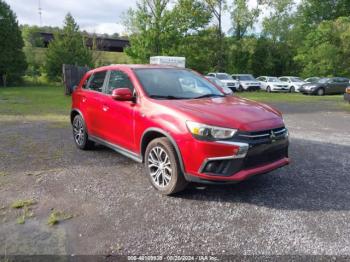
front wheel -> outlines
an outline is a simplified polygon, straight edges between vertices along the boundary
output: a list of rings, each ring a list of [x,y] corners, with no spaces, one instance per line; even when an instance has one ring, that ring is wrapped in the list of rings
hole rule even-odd
[[[323,88],[319,88],[317,91],[317,95],[319,96],[323,96],[325,93],[324,89]]]
[[[178,158],[174,147],[167,138],[157,138],[150,142],[147,147],[145,154],[145,166],[147,174],[153,187],[158,190],[161,194],[170,195],[185,189],[188,183],[185,179],[183,174],[182,174]]]
[[[239,92],[243,92],[243,90],[244,90],[242,86],[240,85],[238,89]]]
[[[295,91],[295,87],[293,85],[290,89],[290,93],[294,93]]]
[[[266,90],[268,93],[271,93],[271,89],[269,85]]]

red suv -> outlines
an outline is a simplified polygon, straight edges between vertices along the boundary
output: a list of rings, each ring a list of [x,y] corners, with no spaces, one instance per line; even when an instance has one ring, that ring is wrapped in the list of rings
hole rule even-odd
[[[225,94],[222,89],[192,70],[163,66],[139,65],[111,65],[90,71],[84,76],[72,97],[71,121],[73,128],[74,141],[80,149],[89,149],[96,143],[102,144],[145,165],[146,171],[152,185],[162,193],[168,195],[183,190],[189,182],[212,183],[218,184],[243,181],[251,176],[268,172],[288,164],[288,133],[280,112],[270,106]]]

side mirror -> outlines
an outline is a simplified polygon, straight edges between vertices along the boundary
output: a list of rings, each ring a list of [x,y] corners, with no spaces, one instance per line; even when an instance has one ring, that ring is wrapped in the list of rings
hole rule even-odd
[[[114,100],[123,101],[132,101],[133,99],[133,95],[130,89],[128,88],[117,88],[119,89],[114,89],[112,92],[112,97]]]

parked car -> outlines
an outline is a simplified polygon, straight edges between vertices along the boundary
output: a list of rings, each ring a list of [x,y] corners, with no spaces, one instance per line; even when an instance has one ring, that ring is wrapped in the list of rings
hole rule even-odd
[[[341,77],[336,77],[332,78],[324,78],[315,83],[310,83],[303,85],[301,89],[300,90],[301,93],[306,94],[310,94],[322,96],[322,95],[331,94],[343,94],[345,91],[346,87],[348,87],[349,83],[349,79]]]
[[[308,83],[313,83],[317,82],[322,78],[318,77],[311,77],[304,80],[304,81]]]
[[[239,82],[239,91],[256,91],[261,89],[261,85],[259,81],[258,81],[250,74],[235,74],[231,77]]]
[[[298,77],[288,76],[283,76],[278,79],[282,82],[288,83],[290,93],[291,92],[299,92],[300,87],[306,83],[305,81]]]
[[[273,107],[249,100],[233,96],[227,96],[216,86],[199,74],[187,69],[166,66],[138,65],[111,65],[89,71],[72,94],[72,108],[70,117],[73,129],[74,142],[79,149],[86,150],[92,148],[95,142],[106,146],[140,163],[144,163],[147,176],[155,189],[167,195],[183,190],[189,182],[212,183],[236,183],[252,176],[272,171],[289,163],[288,153],[289,137],[281,113]]]
[[[349,102],[350,104],[350,84],[348,88],[347,87],[345,92],[344,95],[344,100]]]
[[[265,76],[261,76],[256,79],[261,82],[261,89],[266,91],[267,92],[289,92],[289,85],[284,82],[282,82],[276,77]]]
[[[224,93],[228,95],[232,95],[233,93],[232,89],[228,88],[222,81],[214,77],[210,76],[206,76],[204,77],[210,81],[223,89]]]
[[[238,81],[235,81],[229,74],[225,73],[210,73],[206,76],[209,76],[214,77],[218,79],[226,85],[226,87],[230,88],[233,91],[237,91],[239,86],[239,85]]]

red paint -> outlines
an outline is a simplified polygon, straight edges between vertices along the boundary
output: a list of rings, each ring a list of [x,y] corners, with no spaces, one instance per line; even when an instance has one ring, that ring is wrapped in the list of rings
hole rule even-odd
[[[201,165],[206,158],[232,155],[237,150],[235,146],[197,140],[188,131],[185,122],[187,120],[218,126],[238,129],[244,131],[256,131],[270,129],[283,126],[283,120],[280,112],[269,106],[249,100],[231,96],[219,98],[209,98],[186,100],[157,100],[148,97],[143,89],[132,68],[147,67],[153,67],[149,65],[112,65],[92,70],[86,74],[72,96],[72,108],[80,111],[86,123],[88,134],[99,137],[139,155],[141,154],[141,140],[145,131],[150,128],[157,128],[162,130],[172,137],[180,151],[185,173],[208,180],[231,181],[235,180],[240,181],[253,175],[268,172],[289,163],[289,158],[283,159],[257,168],[241,171],[230,177],[209,176],[198,172]],[[83,89],[83,84],[93,73],[107,70],[119,70],[127,74],[133,85],[137,95],[135,101],[130,101],[130,90],[116,90],[111,95]]]

